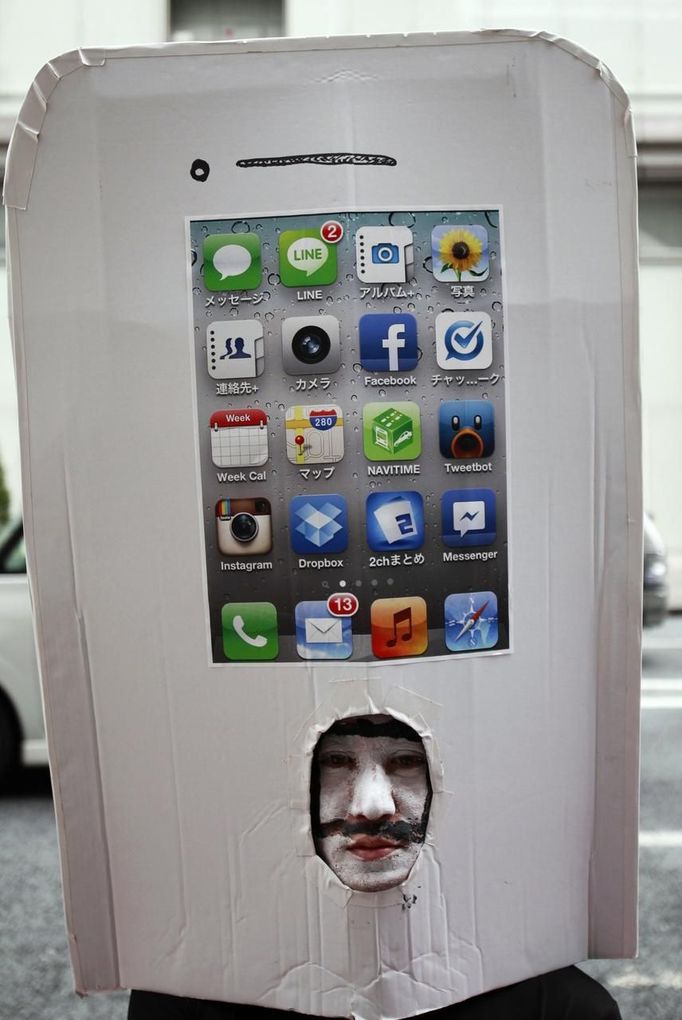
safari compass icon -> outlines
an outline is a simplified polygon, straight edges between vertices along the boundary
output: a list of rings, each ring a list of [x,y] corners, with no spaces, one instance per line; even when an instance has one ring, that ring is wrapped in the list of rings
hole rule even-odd
[[[442,312],[436,318],[436,356],[439,367],[452,370],[488,368],[492,362],[492,326],[490,317],[487,313],[474,311],[462,313]]]

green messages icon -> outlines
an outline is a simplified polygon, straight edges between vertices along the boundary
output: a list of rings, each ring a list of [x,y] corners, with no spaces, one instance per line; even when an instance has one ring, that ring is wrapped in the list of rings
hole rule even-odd
[[[378,461],[413,460],[421,454],[421,433],[419,408],[415,402],[374,402],[366,404],[363,409],[363,446],[365,455],[369,460]]]
[[[271,660],[276,658],[279,650],[277,625],[277,614],[275,606],[268,602],[253,602],[249,603],[229,603],[222,607],[222,626],[224,656],[233,661]]]
[[[319,227],[295,230],[283,231],[280,238],[279,274],[282,283],[288,287],[317,286],[335,283],[337,275],[337,254],[335,245],[326,243],[321,237]]]
[[[261,284],[262,272],[260,240],[257,235],[251,233],[212,234],[205,238],[203,245],[204,273],[204,284],[209,291],[226,291],[255,289]]]

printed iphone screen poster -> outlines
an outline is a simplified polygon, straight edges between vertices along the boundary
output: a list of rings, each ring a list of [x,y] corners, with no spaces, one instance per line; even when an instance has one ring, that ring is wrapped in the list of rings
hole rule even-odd
[[[503,245],[500,209],[344,212],[190,221],[193,336],[212,662],[384,661],[498,652],[510,649],[508,573],[504,299],[502,285]]]

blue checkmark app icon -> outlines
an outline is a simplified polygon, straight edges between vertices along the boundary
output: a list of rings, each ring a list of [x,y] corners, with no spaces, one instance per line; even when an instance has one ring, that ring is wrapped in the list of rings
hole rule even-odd
[[[480,369],[489,367],[492,362],[493,351],[492,344],[492,327],[490,316],[483,312],[473,312],[468,314],[445,312],[436,316],[436,343],[437,363],[441,368],[453,370],[460,369]]]

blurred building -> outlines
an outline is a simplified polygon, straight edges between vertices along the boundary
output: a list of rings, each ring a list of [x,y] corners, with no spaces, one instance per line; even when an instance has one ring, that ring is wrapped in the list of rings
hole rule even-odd
[[[682,376],[682,343],[678,342],[677,295],[682,292],[682,44],[682,7],[674,0],[622,0],[617,4],[592,0],[426,0],[342,0],[121,0],[115,5],[99,0],[38,0],[30,5],[18,0],[4,0],[0,9],[0,176],[11,129],[25,93],[38,68],[56,54],[79,47],[212,39],[232,39],[289,34],[294,36],[502,28],[540,29],[572,40],[599,57],[610,67],[632,97],[639,151],[641,254],[641,335],[644,432],[645,505],[654,516],[669,548],[673,607],[682,608],[682,481],[682,457],[674,449],[674,436],[682,432],[682,394],[677,385]],[[3,322],[6,315],[6,285],[0,279],[0,454],[17,508],[20,504],[18,448],[9,340]],[[2,237],[0,233],[0,274],[2,270]]]

